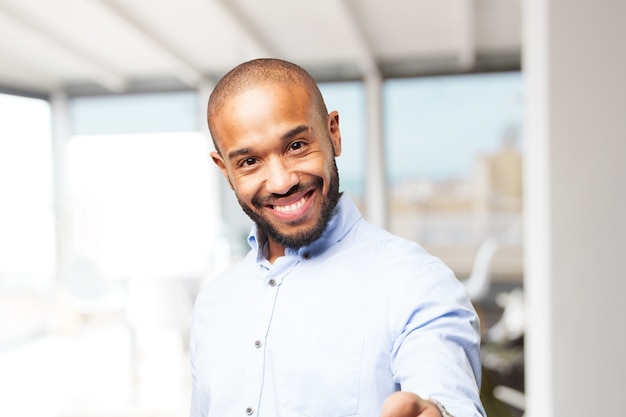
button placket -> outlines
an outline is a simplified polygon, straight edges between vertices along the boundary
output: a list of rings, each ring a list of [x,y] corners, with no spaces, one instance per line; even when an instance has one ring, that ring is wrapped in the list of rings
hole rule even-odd
[[[265,351],[268,345],[266,338],[270,329],[274,309],[282,281],[297,262],[289,264],[279,268],[267,270],[267,274],[263,277],[265,282],[264,299],[262,302],[262,312],[257,317],[256,331],[252,342],[251,353],[253,360],[251,368],[251,373],[255,375],[255,382],[250,383],[250,388],[255,387],[247,391],[248,404],[251,405],[244,410],[247,416],[257,415],[260,405],[256,400],[252,400],[255,394],[259,395],[262,391],[263,381],[263,370],[265,367]]]

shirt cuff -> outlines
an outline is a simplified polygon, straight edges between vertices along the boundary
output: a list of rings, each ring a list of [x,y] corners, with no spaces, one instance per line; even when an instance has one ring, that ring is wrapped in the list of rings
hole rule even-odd
[[[434,403],[437,407],[442,417],[453,417],[441,403],[435,399],[429,398],[428,400]]]

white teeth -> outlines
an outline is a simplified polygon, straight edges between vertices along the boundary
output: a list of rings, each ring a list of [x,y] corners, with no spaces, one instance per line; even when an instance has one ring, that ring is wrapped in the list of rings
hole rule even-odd
[[[290,205],[286,205],[282,206],[275,205],[274,208],[276,211],[284,213],[288,212],[292,212],[300,208],[304,205],[306,201],[305,197],[302,198],[302,199]]]

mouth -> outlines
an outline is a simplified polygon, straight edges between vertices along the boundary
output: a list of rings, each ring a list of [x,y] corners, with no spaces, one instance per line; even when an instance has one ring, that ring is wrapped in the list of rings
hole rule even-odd
[[[290,217],[303,214],[307,209],[311,200],[312,194],[313,196],[313,191],[309,191],[296,200],[287,201],[280,204],[276,204],[268,205],[268,208],[272,209],[275,213],[281,216],[288,216]]]
[[[306,203],[307,197],[308,196],[303,196],[301,199],[291,204],[285,205],[276,205],[272,206],[273,209],[281,213],[289,213],[294,212],[301,208]]]

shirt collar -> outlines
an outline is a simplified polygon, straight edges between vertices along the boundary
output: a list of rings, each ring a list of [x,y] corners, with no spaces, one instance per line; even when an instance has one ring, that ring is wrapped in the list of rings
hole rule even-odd
[[[286,254],[298,255],[315,256],[323,252],[329,247],[343,238],[357,221],[361,219],[361,215],[351,198],[345,194],[342,194],[335,208],[331,219],[321,237],[309,245],[298,248],[286,248]],[[248,236],[248,243],[255,254],[256,261],[265,260],[264,251],[266,244],[266,238],[258,228],[256,224],[254,224]]]

